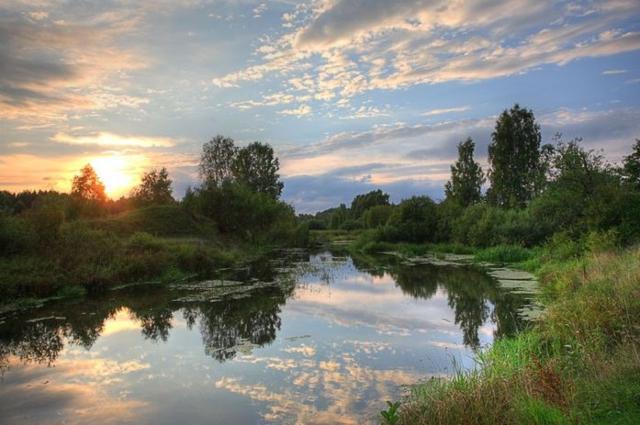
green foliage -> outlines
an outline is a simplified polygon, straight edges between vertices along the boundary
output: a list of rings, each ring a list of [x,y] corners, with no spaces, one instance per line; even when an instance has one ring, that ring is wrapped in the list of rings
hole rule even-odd
[[[535,425],[568,425],[572,423],[559,408],[539,399],[531,397],[527,397],[518,401],[515,406],[516,414],[520,423]]]
[[[138,231],[147,233],[157,236],[190,236],[211,238],[216,235],[215,223],[205,217],[190,213],[187,208],[172,204],[166,205],[153,205],[128,211],[120,214],[88,221],[92,227],[112,232],[122,236],[130,235]]]
[[[361,229],[365,228],[364,227],[362,220],[346,219],[345,221],[340,224],[339,229],[344,230],[351,231]]]
[[[394,209],[392,214],[389,219],[387,226],[381,229],[381,240],[389,242],[398,242],[403,241],[415,243],[431,242],[435,241],[438,224],[438,212],[435,202],[425,195],[420,197],[413,197],[403,201]]]
[[[505,110],[497,120],[488,152],[490,167],[488,174],[491,186],[487,194],[489,201],[494,205],[505,207],[524,207],[538,192],[543,170],[540,159],[540,150],[541,138],[539,125],[535,121],[533,112],[516,104],[509,111]]]
[[[398,423],[400,419],[398,412],[400,406],[400,402],[395,402],[387,401],[388,408],[380,412],[380,413],[383,418],[385,425],[394,425]]]
[[[199,166],[199,172],[204,185],[211,187],[219,187],[224,183],[233,180],[233,166],[237,152],[233,139],[218,135],[203,145]]]
[[[351,207],[351,213],[353,218],[357,219],[361,218],[364,213],[370,208],[381,205],[389,205],[389,195],[385,193],[381,190],[376,190],[364,194],[358,195],[352,200]]]
[[[51,247],[57,240],[60,236],[60,229],[65,220],[65,214],[62,206],[53,200],[44,198],[34,207],[27,212],[26,218],[34,230],[38,240],[38,244],[42,247]]]
[[[195,212],[209,218],[215,222],[220,233],[233,235],[246,240],[273,242],[288,240],[295,231],[296,221],[294,211],[289,205],[275,199],[269,194],[254,191],[241,184],[227,182],[220,187],[206,187],[196,191],[194,204]]]
[[[602,253],[575,260],[548,263],[539,274],[543,287],[553,296],[547,299],[547,308],[544,318],[534,327],[512,338],[497,340],[492,347],[478,354],[479,368],[467,372],[461,372],[446,380],[435,379],[414,388],[410,397],[401,407],[399,424],[502,424],[637,423],[640,416],[638,400],[640,376],[640,327],[636,324],[640,313],[640,295],[637,283],[640,279],[640,250],[636,248],[620,253]]]
[[[492,247],[483,249],[477,252],[474,257],[476,261],[496,263],[515,263],[527,261],[533,258],[534,253],[532,250],[516,245],[499,245]]]
[[[451,225],[451,234],[454,241],[459,243],[482,247],[488,247],[502,244],[532,246],[543,241],[547,234],[543,228],[538,227],[528,210],[509,210],[493,207],[485,203],[480,203],[467,208]]]
[[[164,167],[158,170],[154,169],[143,174],[140,185],[135,188],[132,193],[132,197],[137,204],[142,205],[164,204],[173,203],[172,191],[171,187],[172,181],[169,177],[167,169]]]
[[[362,219],[364,223],[364,227],[369,228],[377,228],[382,226],[386,224],[392,213],[394,207],[390,205],[376,205],[366,210],[363,215]]]
[[[451,166],[451,180],[446,183],[445,188],[446,197],[465,207],[480,201],[481,197],[481,187],[485,180],[483,171],[479,164],[475,162],[473,157],[475,145],[470,137],[467,140],[458,144],[458,159],[456,163]]]
[[[349,220],[349,212],[345,205],[341,204],[338,208],[331,212],[329,227],[332,229],[340,229],[345,221]]]
[[[254,192],[265,194],[275,199],[279,198],[282,191],[283,185],[279,180],[279,161],[270,145],[257,142],[252,143],[241,149],[237,148],[233,139],[218,135],[204,145],[200,160],[199,169],[204,189],[219,189],[230,183],[236,183],[249,189]]]
[[[632,149],[632,153],[624,158],[621,173],[626,183],[632,187],[635,191],[640,191],[640,139],[636,139],[635,143]]]
[[[254,142],[239,150],[233,163],[232,167],[233,173],[237,181],[256,192],[268,194],[275,199],[279,198],[283,188],[283,183],[279,181],[279,159],[275,157],[274,152],[271,146],[258,142]]]
[[[18,217],[6,216],[0,215],[0,257],[4,257],[27,252],[37,244],[37,236],[32,228],[26,220]]]

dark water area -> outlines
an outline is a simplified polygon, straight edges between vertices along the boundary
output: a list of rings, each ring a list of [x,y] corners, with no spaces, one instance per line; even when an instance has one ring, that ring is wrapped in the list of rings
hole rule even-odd
[[[80,299],[51,302],[39,307],[0,314],[0,424],[135,424],[376,423],[385,400],[396,400],[406,392],[408,386],[430,378],[450,375],[455,368],[474,368],[474,351],[527,325],[517,312],[529,303],[528,296],[503,287],[483,269],[468,265],[411,264],[392,256],[354,258],[325,252],[316,255],[297,251],[233,272],[230,279],[163,286],[147,285],[127,287]]]

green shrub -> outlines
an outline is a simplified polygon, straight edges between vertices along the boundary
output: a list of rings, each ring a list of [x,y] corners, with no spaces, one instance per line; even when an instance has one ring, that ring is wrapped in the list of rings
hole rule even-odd
[[[413,197],[403,201],[395,208],[388,221],[387,225],[383,227],[380,234],[381,240],[389,242],[409,242],[416,243],[433,242],[436,238],[438,223],[438,212],[435,202],[428,197],[424,196],[420,197]]]
[[[516,245],[500,245],[483,249],[477,252],[474,257],[476,261],[499,263],[512,263],[523,262],[533,258],[534,254],[532,250]]]
[[[361,220],[350,219],[346,219],[338,228],[342,230],[351,231],[365,228],[364,227],[363,224]]]
[[[369,228],[375,228],[380,227],[386,224],[393,211],[394,207],[390,205],[378,205],[368,209],[364,212],[363,217],[364,227]]]
[[[127,246],[130,250],[137,251],[148,251],[155,252],[163,250],[165,247],[164,243],[159,239],[145,232],[137,232],[130,236],[127,242]]]
[[[24,220],[20,218],[0,215],[0,256],[8,256],[27,252],[35,247],[37,240],[37,236],[30,225]]]

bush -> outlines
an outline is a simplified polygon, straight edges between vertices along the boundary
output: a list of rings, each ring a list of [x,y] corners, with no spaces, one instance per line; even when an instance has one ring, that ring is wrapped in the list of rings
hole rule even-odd
[[[364,228],[363,224],[361,220],[347,219],[339,226],[339,229],[343,230],[350,231],[356,230]]]
[[[0,216],[0,256],[8,256],[17,254],[26,253],[36,245],[37,236],[30,225],[23,219],[16,217]]]
[[[494,247],[486,248],[476,253],[474,257],[476,261],[499,263],[513,263],[526,261],[533,258],[534,254],[532,250],[516,245],[499,245]]]
[[[201,236],[212,237],[215,233],[215,224],[203,217],[192,214],[185,208],[175,205],[154,205],[129,211],[113,216],[89,221],[91,227],[108,231],[121,235],[130,235],[136,232],[144,232],[156,236]]]
[[[435,240],[438,226],[438,212],[435,202],[428,197],[413,197],[403,201],[395,208],[388,221],[388,225],[382,228],[380,235],[382,241],[393,242],[407,242],[418,243],[431,242]]]
[[[219,187],[210,187],[199,190],[194,194],[190,204],[195,205],[196,212],[213,220],[217,225],[219,232],[248,240],[267,242],[287,242],[295,231],[296,221],[295,214],[292,207],[264,193],[254,192],[244,185],[233,183],[227,183]]]
[[[393,211],[393,207],[390,205],[378,205],[368,209],[364,212],[363,217],[364,227],[369,228],[375,228],[380,227],[386,224]]]

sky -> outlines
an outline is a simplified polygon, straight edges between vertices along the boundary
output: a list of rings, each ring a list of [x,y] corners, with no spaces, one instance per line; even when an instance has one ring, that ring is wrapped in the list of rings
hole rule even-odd
[[[0,190],[47,189],[69,191],[72,177],[85,163],[93,164],[112,198],[127,194],[143,172],[153,167],[167,167],[174,182],[174,195],[180,199],[186,187],[198,185],[197,164],[202,145],[218,133],[233,138],[241,147],[255,140],[271,144],[280,158],[280,173],[285,184],[283,198],[301,212],[313,212],[351,201],[354,195],[381,187],[396,202],[413,195],[428,195],[440,200],[459,142],[471,136],[476,143],[476,158],[486,167],[487,146],[498,114],[515,103],[534,110],[545,143],[560,131],[565,139],[582,137],[585,148],[600,149],[612,163],[629,153],[635,138],[640,138],[640,2],[636,0],[577,1],[511,0],[311,0],[307,1],[193,0],[0,1]]]

